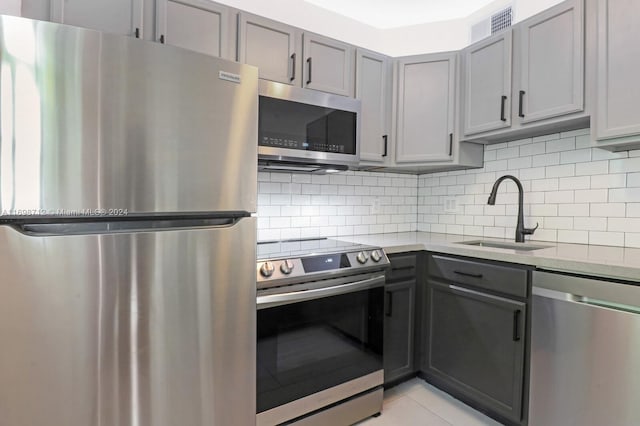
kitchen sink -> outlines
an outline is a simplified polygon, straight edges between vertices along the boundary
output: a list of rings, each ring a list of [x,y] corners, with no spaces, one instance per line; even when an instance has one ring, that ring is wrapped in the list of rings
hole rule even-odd
[[[466,241],[458,243],[458,244],[474,246],[496,248],[513,250],[522,251],[530,251],[549,248],[552,246],[542,245],[538,245],[526,243],[504,242],[477,240],[473,241]]]

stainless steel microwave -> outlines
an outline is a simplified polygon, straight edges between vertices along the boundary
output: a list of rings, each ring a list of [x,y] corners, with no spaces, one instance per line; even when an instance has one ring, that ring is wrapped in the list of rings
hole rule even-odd
[[[259,169],[274,171],[321,172],[344,170],[358,165],[359,161],[360,114],[362,105],[359,100],[312,90],[294,87],[285,84],[266,81],[261,81],[259,88],[259,106],[258,147]]]

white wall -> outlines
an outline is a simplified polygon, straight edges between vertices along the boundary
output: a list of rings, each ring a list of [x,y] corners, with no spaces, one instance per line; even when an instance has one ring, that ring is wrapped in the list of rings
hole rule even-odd
[[[462,49],[469,44],[471,25],[512,3],[514,8],[514,20],[518,22],[560,2],[560,0],[496,0],[487,6],[471,14],[467,18],[391,29],[378,29],[300,0],[215,0],[218,2],[281,22],[392,56],[402,56]]]

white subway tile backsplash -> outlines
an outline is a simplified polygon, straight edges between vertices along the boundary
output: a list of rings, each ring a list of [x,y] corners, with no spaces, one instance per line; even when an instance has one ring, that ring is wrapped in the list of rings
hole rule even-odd
[[[590,205],[590,217],[625,217],[625,203],[594,203]]]
[[[609,172],[612,173],[636,172],[640,172],[640,157],[635,158],[629,158],[614,160],[610,160],[609,168]]]
[[[560,177],[566,177],[575,175],[575,164],[565,164],[567,165],[547,166],[545,174],[547,178]]]
[[[633,202],[635,203],[640,202],[640,188],[626,188],[622,189],[609,189],[609,202],[617,203],[628,202]]]
[[[589,244],[597,245],[618,246],[624,246],[625,233],[619,232],[607,232],[589,231]]]
[[[588,129],[573,131],[485,146],[485,168],[438,173],[417,176],[400,174],[350,171],[332,175],[314,175],[258,172],[258,236],[260,240],[410,231],[443,232],[480,237],[513,238],[518,208],[518,197],[516,185],[508,180],[501,185],[495,206],[487,206],[487,198],[496,179],[505,174],[513,174],[521,179],[525,192],[525,225],[532,226],[539,221],[540,227],[530,239],[541,241],[599,244],[619,246],[640,247],[640,150],[615,153],[592,148]],[[455,213],[444,212],[444,203],[446,198],[454,198],[458,206]]]
[[[591,161],[593,162],[581,163],[576,164],[575,176],[579,176],[592,175],[605,174],[609,173],[609,161]]]
[[[560,162],[560,153],[549,153],[551,154],[546,154],[534,155],[532,158],[532,163],[533,167],[538,167],[554,165],[558,165]]]
[[[601,217],[574,217],[574,229],[578,230],[595,231],[607,231],[607,218]]]
[[[628,203],[626,206],[626,216],[629,217],[640,217],[640,203]]]
[[[575,190],[575,203],[603,203],[607,202],[608,196],[608,189],[593,189],[589,190]]]

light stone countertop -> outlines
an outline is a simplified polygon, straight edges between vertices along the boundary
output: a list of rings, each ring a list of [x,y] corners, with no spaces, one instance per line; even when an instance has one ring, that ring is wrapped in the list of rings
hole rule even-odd
[[[513,242],[513,240],[505,240],[490,238],[421,232],[407,232],[348,236],[341,236],[335,238],[345,241],[382,247],[387,254],[424,250],[448,254],[529,265],[548,270],[569,272],[607,278],[615,278],[640,282],[640,249],[605,246],[558,243],[535,241],[524,243],[539,246],[549,246],[547,248],[530,251],[521,251],[510,249],[483,247],[456,244],[463,241],[475,241],[480,240],[500,242]]]

